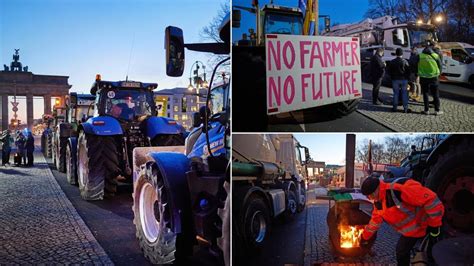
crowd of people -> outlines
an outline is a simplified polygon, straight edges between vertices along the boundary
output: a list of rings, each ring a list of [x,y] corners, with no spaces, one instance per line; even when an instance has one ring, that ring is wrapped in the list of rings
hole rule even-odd
[[[17,166],[22,166],[20,165],[29,166],[33,166],[33,153],[35,148],[33,135],[31,131],[26,129],[22,131],[17,130],[15,136],[12,135],[10,130],[6,130],[2,133],[0,137],[0,141],[2,149],[2,166],[10,165],[10,160],[12,148],[13,143],[16,147],[16,151],[14,154],[14,160],[13,164]]]
[[[416,48],[412,48],[409,60],[403,59],[403,49],[397,48],[395,52],[396,56],[392,61],[383,62],[384,48],[378,48],[370,63],[370,74],[372,81],[373,88],[372,93],[372,101],[374,105],[380,105],[384,103],[379,96],[379,91],[385,72],[391,77],[393,92],[392,111],[397,112],[400,99],[403,106],[403,113],[409,113],[413,111],[408,108],[409,94],[410,91],[412,100],[418,102],[422,96],[424,107],[423,114],[430,115],[429,109],[430,105],[429,98],[430,93],[434,99],[434,115],[440,115],[444,113],[440,109],[439,86],[439,78],[442,68],[442,55],[438,47],[434,47],[429,41],[422,52],[419,55]]]

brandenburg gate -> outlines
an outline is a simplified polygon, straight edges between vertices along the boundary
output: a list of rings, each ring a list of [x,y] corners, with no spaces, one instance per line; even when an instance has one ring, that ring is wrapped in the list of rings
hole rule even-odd
[[[65,96],[69,94],[69,89],[73,86],[68,84],[68,76],[44,75],[37,75],[29,72],[27,66],[23,67],[19,60],[19,49],[15,49],[15,53],[13,56],[13,60],[10,65],[10,67],[4,64],[4,70],[0,72],[1,121],[1,129],[4,130],[8,128],[9,124],[8,113],[11,106],[15,110],[16,106],[10,105],[9,102],[8,96],[26,96],[27,127],[31,129],[33,125],[33,97],[38,96],[43,97],[44,101],[44,114],[51,114],[51,97],[60,98],[63,104]],[[22,108],[22,106],[17,107]]]

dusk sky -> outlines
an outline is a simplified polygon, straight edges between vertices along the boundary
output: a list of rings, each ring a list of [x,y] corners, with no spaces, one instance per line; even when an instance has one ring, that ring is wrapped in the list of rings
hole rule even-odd
[[[200,42],[204,41],[199,34],[202,28],[208,25],[217,14],[221,4],[229,0],[181,0],[177,1],[139,0],[7,0],[0,0],[0,66],[9,65],[15,49],[20,49],[20,62],[35,74],[64,75],[69,76],[69,84],[73,85],[71,91],[88,92],[96,74],[101,73],[103,80],[124,80],[127,73],[130,80],[159,83],[158,89],[172,88],[178,86],[187,86],[189,82],[190,68],[194,61],[201,60],[210,72],[213,68],[208,62],[210,58],[207,54],[186,51],[186,66],[182,78],[167,77],[165,71],[164,31],[166,26],[171,25],[182,27],[185,43]],[[38,112],[42,113],[43,107],[40,100],[35,100],[35,119]],[[20,100],[20,110],[22,103],[26,100]]]
[[[309,133],[305,133],[301,134],[294,134],[295,138],[304,146],[309,148],[312,159],[316,161],[324,161],[328,164],[332,164],[345,165],[345,150],[346,134],[342,133],[332,133],[328,134],[324,133],[313,134]],[[383,142],[384,138],[391,136],[398,135],[403,137],[408,136],[414,136],[418,134],[403,134],[387,133],[389,134],[381,133],[361,133],[363,134],[356,133],[356,146],[364,141],[364,139],[371,140],[374,142],[379,143]]]
[[[338,23],[342,24],[347,23],[357,22],[362,20],[368,8],[368,0],[319,0],[319,15],[329,15],[331,20],[331,25],[334,23]],[[241,11],[242,18],[241,19],[241,28],[233,28],[233,41],[240,39],[243,33],[248,33],[249,26],[255,30],[255,15],[252,14],[246,11]],[[273,3],[279,5],[290,7],[298,7],[298,0],[274,0]],[[231,4],[239,6],[251,7],[252,0],[233,0]],[[260,0],[259,3],[260,6],[270,3],[270,0]],[[319,19],[320,24],[324,23],[324,19]]]

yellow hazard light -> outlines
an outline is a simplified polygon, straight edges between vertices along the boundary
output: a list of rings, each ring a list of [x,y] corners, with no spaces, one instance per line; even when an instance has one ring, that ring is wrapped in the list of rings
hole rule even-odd
[[[101,79],[101,75],[100,74],[96,74],[96,81],[100,81]]]

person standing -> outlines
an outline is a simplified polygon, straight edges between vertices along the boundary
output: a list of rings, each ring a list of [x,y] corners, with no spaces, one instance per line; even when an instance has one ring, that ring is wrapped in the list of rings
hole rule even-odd
[[[371,75],[373,88],[372,89],[372,101],[374,105],[379,105],[382,103],[379,99],[379,91],[385,71],[386,64],[385,63],[382,59],[382,57],[384,53],[384,49],[382,48],[378,48],[375,53],[372,57],[370,63],[370,73]]]
[[[410,252],[417,242],[429,234],[431,242],[436,241],[440,235],[444,210],[444,206],[435,193],[428,188],[423,186],[417,181],[404,177],[396,179],[390,182],[378,178],[368,177],[363,183],[361,187],[362,194],[366,195],[369,199],[374,201],[374,206],[370,222],[364,229],[361,241],[361,246],[367,246],[370,240],[381,226],[384,221],[394,228],[397,232],[401,234],[396,246],[396,251],[397,265],[410,265]],[[431,244],[428,248],[428,253],[431,254]]]
[[[410,71],[409,83],[412,91],[412,99],[417,102],[420,100],[421,94],[420,80],[418,74],[416,59],[418,57],[418,53],[416,47],[411,48],[411,54],[409,59]]]
[[[403,58],[403,50],[400,48],[396,48],[396,59],[391,60],[388,68],[388,72],[390,76],[392,81],[393,91],[393,104],[392,111],[396,112],[398,106],[399,96],[400,92],[402,96],[402,100],[404,111],[404,113],[408,113],[412,111],[408,107],[408,92],[407,87],[409,75],[410,73],[409,64],[406,59]]]
[[[11,150],[11,143],[13,142],[13,138],[11,136],[10,130],[6,130],[2,135],[0,139],[0,140],[2,143],[2,165],[10,164],[9,162]]]
[[[22,133],[20,131],[17,135],[17,138],[15,143],[17,147],[17,152],[19,155],[20,157],[19,164],[20,166],[23,159],[23,164],[26,165],[26,156],[25,149],[26,139]]]
[[[435,115],[440,115],[444,113],[440,109],[439,86],[439,76],[441,72],[441,61],[439,55],[433,51],[432,46],[430,42],[428,42],[423,51],[416,59],[417,70],[420,78],[421,89],[423,94],[424,110],[422,113],[428,115],[429,113],[429,93],[431,92],[434,99]]]
[[[25,146],[27,154],[27,157],[28,161],[27,166],[33,166],[33,153],[35,148],[34,145],[34,139],[31,131],[28,131],[27,134],[26,144]]]

